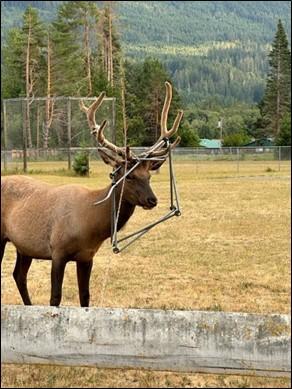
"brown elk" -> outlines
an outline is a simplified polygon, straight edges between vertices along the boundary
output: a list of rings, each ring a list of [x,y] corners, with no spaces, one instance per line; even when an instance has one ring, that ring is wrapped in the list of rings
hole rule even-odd
[[[91,190],[79,185],[70,185],[54,186],[23,176],[8,176],[2,178],[1,187],[1,261],[4,254],[6,242],[11,242],[16,248],[17,254],[16,263],[13,275],[24,304],[32,305],[27,288],[27,274],[33,258],[52,260],[51,275],[51,292],[50,305],[57,306],[61,303],[63,275],[67,261],[76,261],[80,304],[83,308],[89,305],[89,282],[94,256],[104,240],[111,236],[111,198],[97,205],[93,204],[106,197],[111,187],[99,190]],[[158,169],[165,159],[163,160],[144,160],[126,177],[123,190],[118,228],[122,228],[134,212],[136,206],[140,206],[147,210],[157,206],[157,200],[150,186],[150,171]],[[127,148],[118,147],[107,140],[103,133],[106,124],[105,120],[100,126],[96,124],[95,117],[96,111],[103,101],[105,94],[103,91],[88,109],[82,104],[82,109],[86,112],[89,125],[91,130],[96,135],[99,145],[103,147],[98,150],[104,162],[116,168],[119,166],[118,178],[125,174],[125,166],[129,170],[137,161],[140,157],[135,155]],[[139,155],[151,157],[167,156],[168,150],[160,140],[168,139],[177,132],[183,113],[179,111],[172,128],[167,131],[167,118],[172,96],[172,89],[170,84],[166,81],[166,94],[161,117],[161,135],[157,142],[144,153]],[[122,183],[115,190],[116,201],[120,200]],[[179,142],[179,138],[171,146],[172,148]]]

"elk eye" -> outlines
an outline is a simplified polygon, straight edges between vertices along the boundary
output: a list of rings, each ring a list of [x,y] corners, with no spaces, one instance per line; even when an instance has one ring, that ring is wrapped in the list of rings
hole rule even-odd
[[[126,179],[129,180],[129,181],[134,179],[134,177],[130,175],[126,176]]]

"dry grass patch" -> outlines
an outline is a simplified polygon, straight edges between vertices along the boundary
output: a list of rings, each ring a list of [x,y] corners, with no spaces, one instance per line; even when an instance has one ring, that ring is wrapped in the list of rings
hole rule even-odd
[[[1,386],[7,388],[92,388],[165,388],[169,387],[174,388],[242,388],[287,388],[291,387],[289,379],[279,378],[266,378],[247,376],[230,376],[207,374],[191,374],[147,371],[137,370],[111,369],[103,369],[76,367],[44,366],[30,365],[16,365],[12,366],[6,365],[2,365],[2,375]]]

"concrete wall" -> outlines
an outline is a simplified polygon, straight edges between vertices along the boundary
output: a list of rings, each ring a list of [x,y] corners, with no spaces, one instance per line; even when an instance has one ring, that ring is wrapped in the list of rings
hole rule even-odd
[[[1,351],[2,363],[31,363],[73,365],[120,368],[137,368],[189,372],[201,372],[270,375],[275,376],[287,376],[291,370],[291,340],[290,336],[291,324],[289,315],[261,315],[238,313],[192,311],[172,311],[136,309],[111,309],[64,307],[59,308],[44,306],[1,306]]]

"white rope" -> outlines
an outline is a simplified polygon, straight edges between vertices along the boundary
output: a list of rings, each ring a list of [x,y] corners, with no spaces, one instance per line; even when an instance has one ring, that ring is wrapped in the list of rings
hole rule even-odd
[[[100,301],[99,306],[102,307],[103,305],[105,291],[108,279],[109,271],[110,268],[113,255],[112,253],[109,259],[107,264],[105,276],[103,282],[100,298]]]

